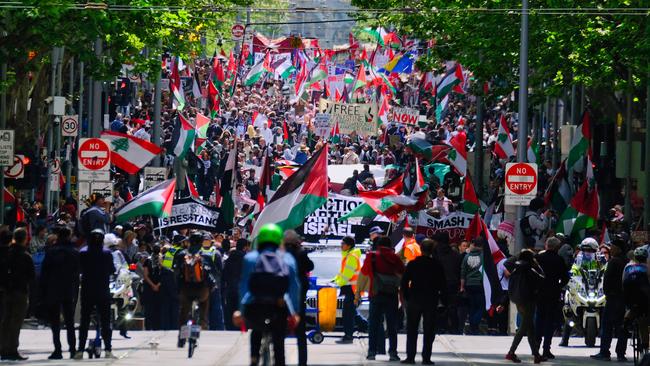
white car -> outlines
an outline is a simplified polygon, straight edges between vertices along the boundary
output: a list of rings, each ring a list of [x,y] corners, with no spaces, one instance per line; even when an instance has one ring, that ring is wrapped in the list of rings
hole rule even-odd
[[[314,262],[314,269],[311,274],[312,281],[316,281],[317,286],[328,286],[337,287],[331,281],[339,272],[342,258],[340,250],[328,249],[316,249],[309,253],[309,258]],[[317,288],[311,288],[307,291],[306,300],[306,322],[308,327],[316,328],[317,300]],[[342,330],[342,312],[344,297],[339,294],[337,302],[336,327],[337,330]],[[367,297],[363,297],[361,303],[358,308],[359,313],[366,319],[368,318],[369,305]],[[323,341],[318,336],[309,339],[315,343],[321,343],[317,340]],[[361,260],[362,264],[366,255],[362,255]]]

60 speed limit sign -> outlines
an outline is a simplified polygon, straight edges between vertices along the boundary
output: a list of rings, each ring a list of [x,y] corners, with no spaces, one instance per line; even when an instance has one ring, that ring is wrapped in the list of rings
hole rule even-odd
[[[68,137],[75,137],[78,135],[79,127],[78,115],[67,115],[63,117],[61,125],[61,136]]]

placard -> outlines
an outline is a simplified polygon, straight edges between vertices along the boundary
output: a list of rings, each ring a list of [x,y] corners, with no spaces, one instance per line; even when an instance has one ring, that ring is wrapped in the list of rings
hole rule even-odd
[[[321,113],[326,113],[330,114],[330,125],[339,124],[340,133],[349,134],[353,131],[362,136],[375,135],[377,131],[375,119],[376,115],[376,104],[337,103],[320,98],[319,109]]]
[[[330,122],[330,115],[326,113],[317,113],[314,117],[314,132],[317,136],[325,138],[330,136],[329,135],[331,131],[329,120]]]
[[[397,123],[409,125],[417,125],[419,118],[419,111],[413,108],[399,107],[391,107],[388,116],[388,120],[392,122]]]
[[[0,166],[12,166],[14,163],[14,130],[0,130]]]
[[[166,180],[167,170],[163,167],[144,167],[144,190],[148,189]]]

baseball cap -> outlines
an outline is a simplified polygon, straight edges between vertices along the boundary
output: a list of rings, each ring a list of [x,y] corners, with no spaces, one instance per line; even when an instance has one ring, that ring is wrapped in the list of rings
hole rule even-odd
[[[374,226],[369,230],[369,234],[382,234],[385,232],[378,226]]]

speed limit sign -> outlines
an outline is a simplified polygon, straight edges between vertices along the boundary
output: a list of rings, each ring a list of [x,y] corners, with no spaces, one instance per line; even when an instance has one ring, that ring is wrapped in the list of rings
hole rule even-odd
[[[78,119],[78,115],[64,115],[61,126],[62,130],[61,136],[71,137],[75,137],[78,135],[79,125]]]

